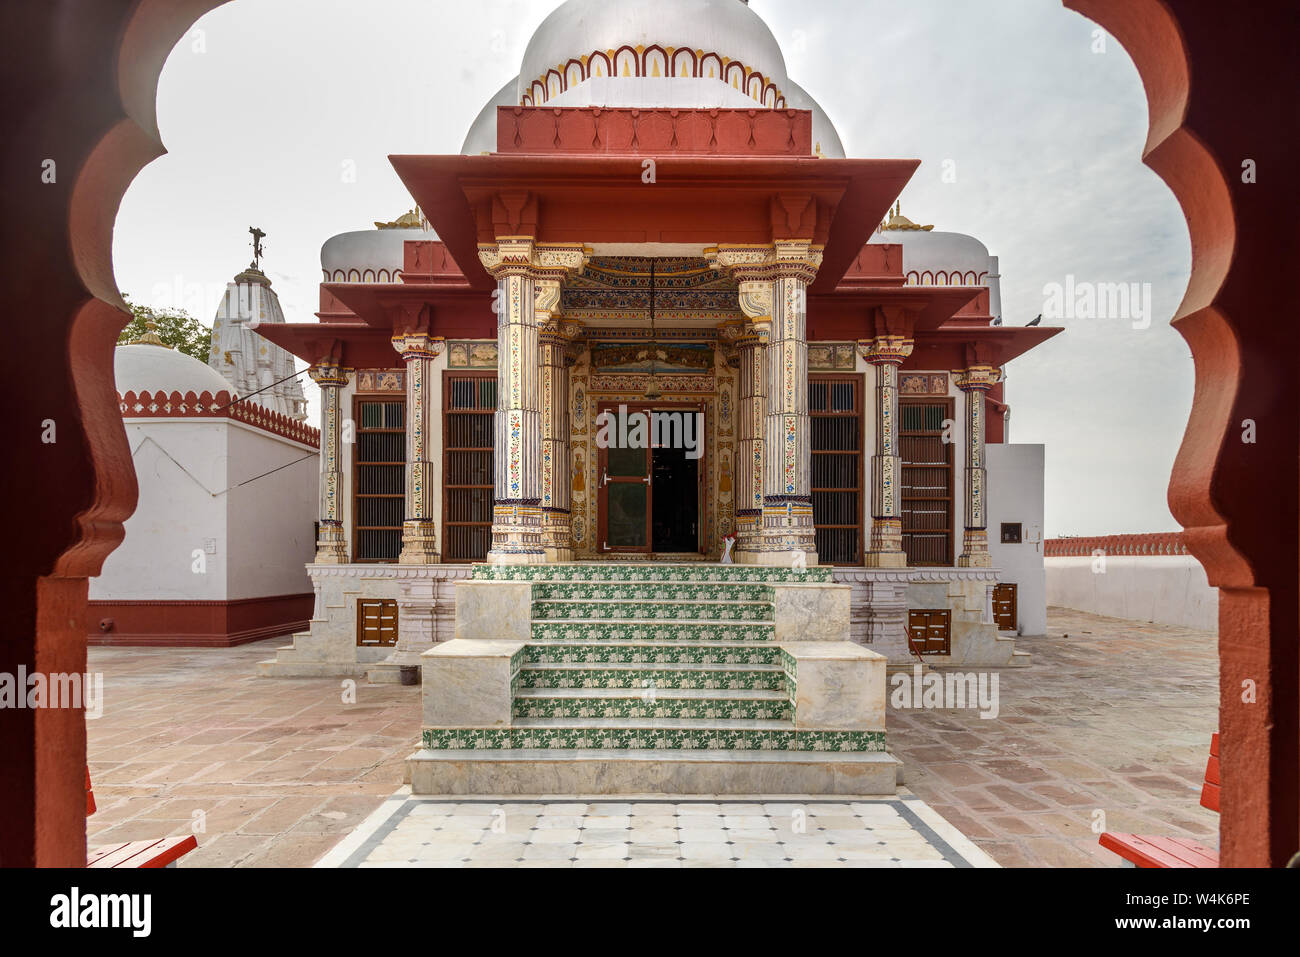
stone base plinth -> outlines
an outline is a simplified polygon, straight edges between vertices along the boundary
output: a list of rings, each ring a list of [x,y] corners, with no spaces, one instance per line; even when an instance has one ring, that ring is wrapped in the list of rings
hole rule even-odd
[[[810,583],[773,583],[776,636],[777,641],[847,641],[850,637],[850,620],[851,590],[849,586],[823,582]]]
[[[307,631],[294,634],[292,645],[277,648],[275,657],[258,663],[258,675],[270,677],[361,677],[374,668],[377,681],[389,680],[381,665],[419,665],[421,650],[454,637],[454,584],[471,576],[469,565],[312,564],[306,567],[315,593],[315,608]],[[398,603],[399,646],[358,646],[356,607],[359,599],[385,599]]]
[[[419,750],[406,760],[412,794],[572,795],[577,794],[681,795],[685,794],[842,795],[895,795],[901,763],[890,753],[684,751],[608,752],[596,750],[435,751]]]
[[[459,639],[488,639],[512,641],[527,641],[531,636],[532,598],[531,584],[527,581],[472,580],[459,582],[455,589],[455,636]]]

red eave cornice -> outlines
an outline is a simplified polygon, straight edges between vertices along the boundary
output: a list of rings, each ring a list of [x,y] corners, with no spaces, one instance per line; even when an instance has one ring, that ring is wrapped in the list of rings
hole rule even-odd
[[[260,335],[311,365],[326,359],[332,359],[351,369],[391,369],[400,366],[400,360],[391,343],[391,333],[359,322],[347,323],[263,323],[257,330]]]
[[[924,330],[937,329],[980,294],[982,287],[951,286],[841,286],[828,294],[809,293],[807,336],[809,340],[836,341],[868,339],[878,335],[914,336]]]
[[[464,282],[454,283],[349,284],[324,284],[325,290],[351,310],[362,323],[389,333],[419,330],[432,335],[450,338],[496,338],[498,321],[492,311],[492,297]]]
[[[834,290],[920,162],[915,160],[852,160],[776,157],[563,155],[491,155],[481,156],[391,156],[389,160],[474,289],[491,289],[494,283],[478,263],[478,243],[492,241],[495,235],[531,235],[541,242],[597,244],[601,243],[766,244],[781,236],[773,230],[772,200],[782,194],[811,196],[816,201],[819,236],[810,237],[825,244],[824,259],[814,291]],[[483,206],[502,193],[522,193],[535,200],[536,222],[494,225],[490,207],[480,219]],[[655,159],[655,183],[643,182],[644,159]]]
[[[1002,327],[977,328],[937,328],[918,334],[912,354],[903,365],[903,369],[916,370],[957,369],[977,364],[1000,367],[1064,331],[1058,327]]]

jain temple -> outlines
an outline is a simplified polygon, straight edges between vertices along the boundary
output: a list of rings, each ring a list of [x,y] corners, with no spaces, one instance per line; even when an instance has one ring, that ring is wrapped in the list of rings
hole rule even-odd
[[[423,682],[422,742],[406,764],[415,794],[706,793],[892,794],[899,771],[885,729],[886,673],[917,664],[996,669],[1030,664],[1016,637],[1044,633],[1043,446],[1011,444],[1006,365],[1061,330],[1003,325],[997,260],[978,239],[911,221],[897,204],[918,160],[848,157],[831,119],[789,74],[775,36],[743,0],[568,0],[531,37],[517,75],[482,109],[458,155],[393,155],[392,167],[412,197],[410,213],[324,242],[318,321],[261,323],[257,333],[305,363],[320,389],[319,505],[306,625],[259,668],[265,677],[332,676]]]

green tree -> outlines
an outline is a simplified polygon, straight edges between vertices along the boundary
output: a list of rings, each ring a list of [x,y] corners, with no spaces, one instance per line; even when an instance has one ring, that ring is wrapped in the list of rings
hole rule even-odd
[[[127,344],[146,334],[146,323],[153,322],[155,334],[166,344],[207,364],[211,347],[211,329],[204,326],[182,309],[156,309],[148,306],[132,303],[124,297],[134,316],[119,335],[118,344]]]

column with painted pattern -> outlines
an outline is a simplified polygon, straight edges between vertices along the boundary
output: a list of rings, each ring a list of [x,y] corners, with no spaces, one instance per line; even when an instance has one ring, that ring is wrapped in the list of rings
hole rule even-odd
[[[433,457],[437,452],[433,447],[433,417],[439,407],[433,362],[444,350],[444,339],[421,333],[395,335],[391,341],[406,367],[406,433],[405,508],[399,564],[435,564],[440,562],[433,502],[435,484],[438,480],[438,472]]]
[[[513,238],[479,246],[480,260],[498,283],[495,305],[498,321],[498,406],[495,421],[494,454],[494,509],[490,563],[530,564],[546,562],[542,520],[544,465],[543,461],[542,358],[538,309],[547,315],[558,304],[562,280],[585,263],[586,255],[581,245],[543,246],[528,238]]]
[[[964,393],[965,447],[963,548],[957,562],[958,567],[990,567],[992,563],[987,544],[985,443],[986,397],[989,390],[1001,380],[1001,371],[989,365],[977,365],[958,371],[954,384]]]
[[[350,559],[342,518],[343,473],[342,452],[342,427],[341,392],[348,382],[347,372],[339,363],[319,362],[309,368],[308,373],[320,388],[321,400],[320,471],[320,504],[315,564],[347,564]]]
[[[898,379],[899,368],[914,349],[914,340],[903,336],[880,336],[859,343],[860,354],[874,367],[876,393],[875,452],[872,459],[871,511],[872,523],[868,549],[864,556],[864,564],[869,567],[907,567],[907,557],[902,544],[901,482],[903,473],[899,445],[900,421]]]

